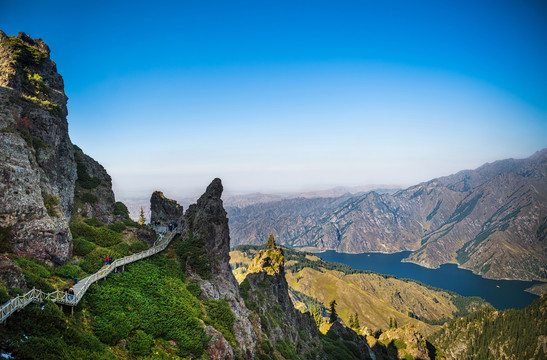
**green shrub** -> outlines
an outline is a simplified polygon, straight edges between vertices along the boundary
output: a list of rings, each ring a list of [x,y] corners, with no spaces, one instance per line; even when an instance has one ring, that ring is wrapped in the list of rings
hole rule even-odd
[[[95,249],[96,246],[95,243],[85,240],[87,239],[81,238],[77,238],[73,240],[74,247],[73,248],[73,254],[79,256],[85,256]]]
[[[43,278],[47,278],[51,277],[51,272],[52,268],[49,266],[35,259],[24,257],[18,257],[20,256],[14,258],[16,264],[22,268],[22,269],[34,274],[39,277]]]
[[[26,44],[20,39],[16,37],[8,37],[4,39],[4,43],[11,47],[14,51],[14,55],[13,57],[16,63],[21,65],[24,67],[35,65],[39,65],[47,56],[35,47],[30,46]]]
[[[116,232],[121,233],[125,230],[126,230],[126,225],[122,222],[117,222],[119,223],[115,223],[108,226],[109,229]]]
[[[149,248],[147,243],[143,241],[138,241],[131,243],[131,244],[129,248],[132,253],[136,253],[144,251],[148,249]]]
[[[56,268],[53,270],[53,274],[64,278],[73,279],[78,276],[81,270],[79,266],[67,264],[66,265],[60,266]]]
[[[93,217],[89,219],[85,219],[84,222],[89,225],[95,227],[99,228],[104,226],[104,224],[95,217]]]
[[[97,229],[89,225],[84,222],[71,222],[70,227],[73,238],[80,238],[80,237],[92,242],[95,242],[97,237]]]
[[[12,238],[11,233],[11,227],[0,227],[0,253],[4,253],[8,252],[9,253],[13,252],[13,245],[11,241]]]
[[[122,240],[122,235],[111,230],[107,228],[100,228],[97,230],[97,234],[94,242],[98,245],[104,247],[109,247],[117,244],[121,242]]]
[[[99,186],[101,183],[100,179],[95,177],[91,177],[88,173],[85,164],[79,161],[75,161],[77,162],[77,184],[81,186],[82,188],[87,189],[93,189]],[[82,151],[82,155],[83,157],[83,153]]]
[[[120,242],[120,243],[108,248],[113,250],[121,255],[121,257],[126,256],[130,254],[130,246],[127,244],[123,242]]]
[[[202,292],[200,285],[196,283],[191,283],[191,282],[186,285],[187,290],[194,296],[198,299]]]
[[[44,205],[46,208],[47,212],[50,217],[58,217],[59,215],[56,209],[56,206],[60,204],[60,201],[58,197],[51,195],[47,195],[42,194],[43,198]]]
[[[116,202],[114,207],[113,214],[113,215],[122,216],[125,218],[127,218],[129,217],[129,213],[128,209],[125,204],[124,204],[121,202]]]
[[[36,150],[38,150],[49,147],[49,144],[48,144],[39,138],[31,135],[28,131],[24,130],[19,130],[19,135],[24,139],[28,146],[35,149]],[[29,98],[33,100],[35,99],[39,106],[40,104],[41,106],[41,101],[34,97]]]
[[[85,203],[94,204],[98,202],[98,198],[94,194],[87,192],[85,192],[81,194],[80,199]]]
[[[208,318],[209,318],[213,327],[222,333],[224,337],[228,342],[234,346],[236,343],[233,327],[235,320],[235,316],[232,311],[228,303],[222,299],[217,300],[204,300],[203,302],[205,306]]]
[[[140,225],[136,222],[129,218],[127,218],[123,220],[124,225],[126,225],[128,227],[139,227]]]
[[[190,233],[189,239],[179,243],[176,249],[176,253],[180,258],[185,269],[188,264],[190,268],[204,279],[209,279],[211,276],[211,271],[209,261],[203,250],[204,243],[202,239],[194,238]]]
[[[177,350],[177,355],[183,357],[199,358],[205,353],[209,340],[199,319],[201,315],[201,306],[199,301],[188,291],[179,277],[180,269],[174,261],[161,256],[154,257],[128,265],[128,271],[110,277],[98,287],[94,287],[86,297],[92,314],[94,331],[100,339],[110,344],[116,344],[121,339],[136,331],[141,330],[153,338],[160,338],[176,341],[179,346]],[[110,316],[114,313],[122,314],[126,317]]]
[[[80,266],[85,272],[90,273],[94,273],[100,269],[104,264],[106,256],[112,256],[115,260],[122,257],[120,253],[112,249],[108,249],[101,247],[96,247],[94,250],[84,257],[84,259],[80,262]]]
[[[150,353],[153,342],[153,337],[141,330],[137,330],[135,334],[127,340],[127,346],[129,351],[132,356],[142,356],[146,355]]]

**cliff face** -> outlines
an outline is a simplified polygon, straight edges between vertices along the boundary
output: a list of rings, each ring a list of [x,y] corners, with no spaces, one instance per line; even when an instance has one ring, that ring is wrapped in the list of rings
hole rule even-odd
[[[77,178],[74,193],[74,212],[85,218],[90,218],[94,217],[106,224],[110,224],[118,220],[113,214],[115,206],[115,197],[112,188],[112,180],[102,165],[87,155],[78,147],[74,145],[74,152],[77,169]]]
[[[76,168],[72,144],[68,136],[67,111],[62,77],[57,73],[55,63],[49,59],[49,48],[40,40],[34,40],[22,33],[15,37],[8,37],[0,31],[0,172],[2,176],[0,187],[0,227],[9,229],[9,240],[13,247],[14,253],[40,259],[55,264],[63,264],[70,256],[72,244],[68,223],[72,209],[74,184],[76,179]]]
[[[72,249],[72,239],[68,224],[74,211],[86,217],[94,216],[107,223],[113,222],[114,198],[110,178],[102,166],[73,146],[68,135],[67,110],[67,98],[62,77],[57,72],[55,63],[51,60],[49,47],[40,39],[32,39],[23,33],[16,36],[7,36],[0,31],[0,215],[1,248],[5,251],[38,259],[54,265],[64,264],[70,257]]]
[[[281,243],[297,247],[355,253],[372,251],[393,252],[408,250],[415,251],[408,260],[430,268],[445,263],[456,263],[477,273],[491,278],[528,279],[547,279],[547,273],[543,264],[547,263],[547,246],[545,241],[547,229],[547,150],[542,150],[529,158],[520,160],[504,160],[414,186],[392,195],[373,192],[348,198],[324,199],[294,199],[255,205],[243,208],[229,208],[233,240],[233,244],[261,244],[272,230]]]

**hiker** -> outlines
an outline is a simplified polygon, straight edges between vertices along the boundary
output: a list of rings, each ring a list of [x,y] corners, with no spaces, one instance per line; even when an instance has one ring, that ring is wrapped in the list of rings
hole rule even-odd
[[[107,256],[106,255],[104,264],[107,265],[108,265],[108,263],[109,257]]]
[[[112,256],[109,256],[109,264],[112,264],[113,258]]]
[[[68,298],[68,293],[69,291],[68,286],[65,286],[63,290],[64,294],[63,300],[64,298],[65,302]]]
[[[69,300],[73,300],[74,298],[74,289],[71,287],[68,292],[68,294]]]
[[[74,284],[75,286],[78,282],[78,277],[75,277],[74,280]]]

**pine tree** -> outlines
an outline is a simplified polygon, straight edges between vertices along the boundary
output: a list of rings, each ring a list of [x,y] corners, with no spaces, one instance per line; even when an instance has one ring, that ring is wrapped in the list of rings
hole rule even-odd
[[[358,313],[356,312],[354,316],[354,324],[353,328],[357,330],[357,331],[360,330],[360,326]]]
[[[354,318],[352,314],[351,314],[349,318],[349,319],[348,323],[350,328],[354,328]]]
[[[143,208],[141,207],[140,211],[139,222],[138,220],[139,225],[143,225],[145,223],[145,219],[144,212]]]
[[[396,328],[398,327],[397,321],[394,317],[393,322],[393,327]]]
[[[270,233],[269,238],[268,236],[267,246],[269,250],[275,250],[276,248],[276,246],[273,233]]]
[[[390,317],[389,320],[389,328],[390,330],[393,326],[393,318]]]
[[[331,312],[329,321],[331,324],[337,321],[338,316],[335,309],[336,305],[337,305],[336,300],[332,300],[329,305],[330,305],[330,312]]]

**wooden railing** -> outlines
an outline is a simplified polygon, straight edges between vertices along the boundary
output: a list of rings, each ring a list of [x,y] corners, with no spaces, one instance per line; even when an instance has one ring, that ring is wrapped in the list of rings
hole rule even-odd
[[[101,279],[107,276],[117,268],[153,255],[164,250],[169,244],[174,237],[174,233],[160,233],[160,238],[147,250],[115,260],[109,265],[105,265],[97,272],[81,280],[73,287],[74,295],[70,295],[63,291],[56,290],[50,293],[46,293],[38,289],[33,289],[24,294],[11,299],[0,307],[0,322],[4,323],[7,318],[15,312],[22,309],[31,303],[39,303],[45,300],[50,300],[56,303],[73,306],[77,305],[91,285]]]

